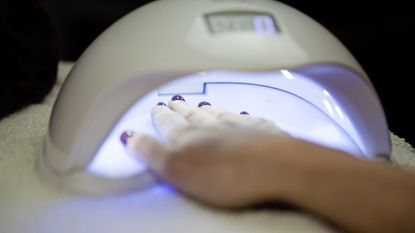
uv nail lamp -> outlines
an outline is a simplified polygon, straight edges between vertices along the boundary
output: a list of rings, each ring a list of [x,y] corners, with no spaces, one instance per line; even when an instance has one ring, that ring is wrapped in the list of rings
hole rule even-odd
[[[158,137],[151,123],[150,109],[160,101],[168,102],[173,95],[181,94],[189,104],[196,105],[201,101],[207,101],[219,108],[238,113],[242,111],[271,120],[293,136],[346,151],[360,158],[371,159],[390,154],[390,145],[387,125],[382,107],[373,87],[362,68],[342,44],[323,27],[302,13],[279,2],[263,0],[246,1],[242,0],[164,0],[153,2],[134,11],[115,23],[93,42],[77,62],[63,86],[54,107],[47,136],[44,145],[44,152],[39,161],[39,168],[46,177],[63,186],[92,193],[99,194],[142,187],[153,183],[154,179],[146,170],[145,166],[127,155],[119,139],[123,131],[132,130]]]

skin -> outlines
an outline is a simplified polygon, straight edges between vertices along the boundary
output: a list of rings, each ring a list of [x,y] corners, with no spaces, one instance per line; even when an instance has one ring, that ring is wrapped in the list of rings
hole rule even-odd
[[[217,127],[220,120],[214,124],[207,124],[200,127],[190,124],[165,132],[173,138],[182,135],[184,141],[167,144],[162,144],[157,140],[146,135],[136,134],[128,139],[127,148],[134,157],[146,163],[162,179],[172,184],[184,194],[211,205],[229,208],[245,207],[266,201],[281,201],[294,205],[318,215],[345,230],[357,233],[415,232],[415,222],[411,220],[415,214],[415,174],[395,168],[390,163],[360,160],[347,153],[294,138],[284,132],[268,127],[258,130],[258,122],[249,126],[241,124],[227,124]],[[153,110],[153,120],[158,128],[163,127],[163,121],[157,122],[160,112]],[[173,110],[173,114],[178,114],[170,104],[161,111]],[[186,114],[179,114],[187,120]],[[166,112],[170,118],[172,112]]]

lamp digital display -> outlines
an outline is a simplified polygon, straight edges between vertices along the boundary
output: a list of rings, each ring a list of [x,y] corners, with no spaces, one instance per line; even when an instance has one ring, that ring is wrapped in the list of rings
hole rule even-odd
[[[227,33],[238,32],[251,32],[262,35],[270,35],[278,33],[278,28],[273,17],[269,14],[263,13],[241,12],[226,12],[224,13],[218,13],[210,14],[206,15],[206,20],[208,25],[211,32],[215,34]]]

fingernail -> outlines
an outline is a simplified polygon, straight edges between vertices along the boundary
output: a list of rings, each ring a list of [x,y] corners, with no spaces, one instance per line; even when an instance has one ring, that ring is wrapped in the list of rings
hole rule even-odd
[[[167,106],[164,102],[160,102],[156,104],[159,106]]]
[[[201,107],[207,105],[211,106],[211,104],[209,102],[203,101],[199,103],[198,106],[199,107]]]
[[[131,131],[126,131],[122,133],[120,137],[120,140],[123,145],[126,145],[129,138],[131,138],[133,136],[133,132]]]
[[[180,95],[176,95],[172,97],[171,100],[174,101],[178,100],[185,101],[185,99]]]
[[[239,113],[241,114],[239,115],[251,115],[247,112],[245,111],[243,111]]]

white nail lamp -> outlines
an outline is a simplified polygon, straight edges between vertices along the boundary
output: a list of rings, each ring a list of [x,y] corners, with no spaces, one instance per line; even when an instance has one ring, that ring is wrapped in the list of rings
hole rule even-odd
[[[146,171],[144,165],[127,156],[118,138],[124,130],[137,130],[157,137],[151,124],[150,107],[161,101],[167,102],[174,94],[181,94],[191,104],[197,105],[200,101],[209,101],[214,105],[230,111],[248,111],[253,115],[268,118],[294,136],[350,152],[360,158],[371,159],[390,154],[391,147],[384,112],[373,87],[364,71],[343,45],[323,27],[302,13],[279,2],[263,0],[163,0],[148,4],[134,11],[118,21],[97,38],[81,56],[65,82],[54,106],[42,156],[38,160],[38,167],[44,177],[61,186],[89,193],[102,194],[149,186],[154,183],[154,178]]]

